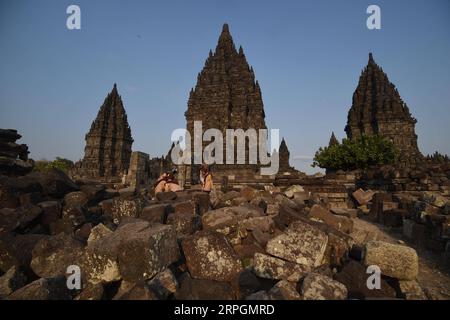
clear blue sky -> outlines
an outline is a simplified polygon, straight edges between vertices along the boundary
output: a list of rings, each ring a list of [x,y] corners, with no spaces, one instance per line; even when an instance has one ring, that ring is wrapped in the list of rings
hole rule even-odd
[[[228,22],[237,47],[241,44],[262,88],[267,124],[270,128],[279,128],[291,151],[291,164],[307,172],[315,171],[304,158],[313,155],[319,146],[326,145],[333,130],[340,140],[344,135],[347,113],[362,68],[366,65],[369,51],[373,51],[376,62],[381,65],[418,121],[416,128],[420,150],[426,154],[437,150],[450,155],[450,1],[367,1],[363,0],[327,1],[244,1],[240,0],[216,1],[209,0],[151,1],[43,1],[0,0],[0,128],[17,128],[23,136],[22,143],[27,143],[34,159],[64,157],[74,160],[82,159],[84,148],[84,137],[101,104],[115,81],[123,99],[135,142],[132,148],[157,156],[167,152],[170,145],[170,134],[174,128],[184,128],[188,94],[210,50],[215,48],[223,23]],[[66,9],[71,3],[81,6],[81,30],[70,31],[66,27]],[[366,25],[366,9],[371,3],[381,6],[381,30],[367,30]]]

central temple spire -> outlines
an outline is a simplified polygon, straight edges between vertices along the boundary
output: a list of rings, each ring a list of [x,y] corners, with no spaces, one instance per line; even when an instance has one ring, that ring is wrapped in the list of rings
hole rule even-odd
[[[237,53],[228,25],[224,24],[215,52],[210,52],[207,58],[203,69],[198,76],[197,84],[190,94],[186,115],[189,131],[191,122],[195,120],[202,120],[205,128],[217,128],[223,130],[230,128],[240,128],[244,129],[251,128],[266,128],[264,118],[263,103],[259,86],[255,78],[254,72],[248,63],[242,49]],[[206,112],[210,111],[203,117],[202,113]]]
[[[232,36],[230,35],[228,24],[225,23],[222,28],[222,32],[218,40],[218,43],[215,52],[217,54],[222,52],[227,55],[231,54],[236,53],[236,51]]]
[[[210,52],[206,60],[204,67],[198,75],[196,87],[189,93],[188,108],[185,114],[187,123],[187,130],[193,135],[194,121],[202,121],[203,131],[212,128],[219,129],[225,137],[227,129],[241,129],[246,130],[250,128],[257,130],[266,128],[264,110],[260,87],[255,79],[254,71],[248,64],[242,48],[237,51],[227,24],[224,24],[214,53]],[[231,173],[233,166],[226,166]],[[254,168],[248,172],[259,171]]]

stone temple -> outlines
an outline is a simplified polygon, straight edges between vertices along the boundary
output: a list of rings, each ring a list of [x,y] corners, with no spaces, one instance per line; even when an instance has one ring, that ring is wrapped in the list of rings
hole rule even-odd
[[[198,75],[196,87],[191,90],[188,102],[188,108],[185,114],[188,129],[193,140],[194,130],[194,121],[202,121],[203,132],[210,128],[216,128],[222,131],[224,138],[226,129],[241,129],[246,130],[253,127],[256,131],[266,128],[264,108],[262,99],[261,90],[252,68],[248,63],[242,47],[237,50],[234,43],[227,24],[224,24],[215,52],[210,51],[203,69]],[[219,183],[224,177],[232,182],[239,179],[243,182],[258,179],[263,179],[259,172],[260,164],[248,164],[248,158],[245,165],[213,165],[215,180]],[[198,176],[197,169],[194,165],[191,170],[187,170],[187,175],[194,181]],[[209,144],[209,142],[203,142],[203,148]]]
[[[224,24],[215,52],[210,51],[202,71],[198,75],[196,87],[190,92],[187,110],[185,114],[187,123],[187,129],[191,134],[193,140],[194,121],[202,121],[203,132],[210,128],[216,128],[222,131],[224,138],[226,129],[241,129],[246,130],[253,127],[257,133],[259,129],[266,129],[265,116],[261,90],[252,68],[248,63],[242,47],[237,50],[235,46],[227,24]],[[215,164],[213,168],[216,182],[221,182],[222,178],[229,179],[231,183],[237,182],[248,183],[255,181],[262,181],[269,178],[260,175],[260,163],[250,164],[246,155],[246,164],[222,165]],[[197,171],[193,165],[191,172],[185,173],[195,182]],[[203,142],[203,147],[207,146],[210,142]]]
[[[407,165],[418,161],[422,159],[422,155],[419,150],[417,144],[417,136],[415,133],[416,118],[413,118],[407,106],[401,98],[396,88],[389,80],[387,76],[374,60],[370,52],[368,63],[360,76],[358,85],[353,95],[353,100],[352,105],[348,113],[348,120],[345,130],[349,139],[353,139],[365,135],[377,134],[386,137],[392,141],[399,152],[399,164]]]
[[[289,150],[286,143],[285,139],[283,138],[280,145],[278,153],[279,153],[279,171],[282,172],[288,172],[296,170],[292,167],[291,167],[289,162],[290,154]]]
[[[81,176],[89,179],[107,182],[120,182],[123,175],[127,173],[129,167],[133,140],[130,127],[128,123],[126,114],[121,97],[118,92],[116,83],[111,91],[106,97],[103,104],[100,109],[96,118],[93,122],[89,131],[85,137],[86,142],[84,158],[81,163]]]

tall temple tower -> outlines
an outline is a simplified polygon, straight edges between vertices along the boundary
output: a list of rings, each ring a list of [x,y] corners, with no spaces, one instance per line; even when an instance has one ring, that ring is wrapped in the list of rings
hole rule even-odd
[[[211,127],[222,131],[225,144],[225,129],[241,129],[246,130],[253,127],[256,131],[266,128],[264,110],[260,87],[255,78],[253,68],[249,66],[242,47],[236,50],[228,25],[224,24],[215,52],[210,51],[203,69],[198,75],[196,87],[191,90],[188,102],[188,108],[185,114],[187,123],[187,129],[194,139],[194,121],[202,121],[203,132]],[[259,168],[258,164],[248,165],[239,165],[213,165],[215,177],[220,176],[235,176],[251,178],[250,176],[259,175]],[[197,173],[193,169],[191,175],[194,180]],[[203,147],[209,144],[204,142]]]
[[[99,110],[98,114],[85,138],[86,142],[85,151],[85,155],[81,166],[82,176],[88,179],[94,179],[109,182],[121,181],[122,175],[128,171],[131,154],[131,149],[133,141],[125,110],[122,101],[121,97],[118,93],[116,84],[115,83],[112,91],[108,94]]]
[[[416,119],[412,117],[408,108],[401,98],[395,86],[391,83],[381,67],[376,64],[370,52],[368,63],[360,76],[358,85],[353,95],[352,105],[348,113],[348,120],[345,129],[348,139],[353,139],[365,135],[371,135],[376,134],[386,137],[392,141],[399,152],[399,162],[405,165],[416,162],[423,157],[419,150],[417,144],[417,136],[415,132]]]

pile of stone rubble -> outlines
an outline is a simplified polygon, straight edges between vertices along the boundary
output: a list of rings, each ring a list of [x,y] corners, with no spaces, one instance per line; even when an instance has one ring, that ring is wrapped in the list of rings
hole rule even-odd
[[[403,236],[413,244],[444,255],[450,260],[450,202],[448,198],[441,193],[436,191],[425,191],[421,192],[397,192],[393,193],[379,192],[374,195],[372,201],[370,210],[366,205],[359,206],[359,210],[361,214],[366,214],[373,221],[394,229],[399,229],[403,234]],[[364,199],[360,196],[364,194],[360,189],[354,193],[355,197],[364,203]],[[368,194],[373,195],[373,192],[367,191]]]
[[[416,280],[418,272],[418,258],[415,250],[404,245],[386,243],[369,238],[360,242],[360,232],[353,227],[359,209],[331,208],[327,199],[304,191],[301,186],[292,186],[285,190],[274,187],[259,190],[248,187],[223,193],[219,191],[208,194],[195,190],[161,193],[153,197],[144,189],[138,191],[134,188],[114,190],[95,184],[77,185],[62,172],[55,169],[44,173],[36,172],[16,177],[0,176],[0,295],[2,299],[304,299],[368,299],[379,298],[422,299],[426,298]],[[380,289],[369,289],[367,267],[372,265],[378,266],[381,271]],[[79,268],[81,288],[68,289],[67,280],[73,274],[67,270],[70,266]]]

